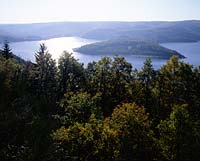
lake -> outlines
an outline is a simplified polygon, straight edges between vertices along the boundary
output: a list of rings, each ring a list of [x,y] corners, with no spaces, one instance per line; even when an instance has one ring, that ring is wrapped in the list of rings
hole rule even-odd
[[[95,40],[85,39],[77,37],[63,37],[61,38],[55,38],[47,40],[35,41],[29,41],[10,43],[13,53],[21,57],[26,60],[35,61],[35,56],[34,58],[35,53],[39,48],[39,43],[45,43],[46,47],[47,45],[49,51],[54,59],[58,59],[61,54],[65,50],[69,52],[73,52],[73,48],[75,48],[80,47],[84,45],[93,43],[99,41]],[[160,44],[163,46],[177,51],[186,57],[187,58],[182,61],[193,64],[195,66],[199,66],[200,64],[200,42],[195,42],[197,43],[168,43]],[[90,55],[79,53],[74,52],[73,54],[75,58],[79,60],[79,62],[84,63],[85,67],[89,62],[98,60],[103,56],[101,55]],[[125,55],[127,56],[124,56],[128,62],[132,64],[134,68],[141,69],[146,58],[142,57],[138,57],[130,55]],[[160,59],[152,58],[152,63],[155,69],[161,68],[160,67],[164,64],[165,64],[167,60],[165,59]],[[113,57],[113,55],[106,55],[109,56]]]

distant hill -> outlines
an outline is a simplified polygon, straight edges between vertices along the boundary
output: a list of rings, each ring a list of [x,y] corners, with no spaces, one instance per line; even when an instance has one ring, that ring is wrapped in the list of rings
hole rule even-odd
[[[7,40],[10,42],[15,41],[24,41],[39,40],[53,38],[57,37],[74,36],[85,38],[101,40],[107,40],[111,39],[122,38],[141,39],[154,41],[159,43],[170,42],[193,42],[200,41],[200,20],[189,21],[177,21],[171,22],[166,21],[144,22],[59,22],[45,23],[23,24],[0,24],[0,42]]]
[[[70,36],[79,36],[95,29],[99,25],[95,23],[69,22],[57,22],[55,23],[45,23],[25,24],[1,24],[0,27],[0,42],[4,41],[5,39],[9,41],[9,42],[16,41],[25,41],[40,40],[52,38]]]
[[[158,43],[177,42],[193,42],[200,41],[200,21],[180,21],[178,22],[140,22],[130,23],[130,26],[123,27],[119,28],[113,28],[99,29],[93,30],[83,35],[82,37],[92,39],[103,39],[103,40],[119,38],[124,38],[141,39],[153,41]]]
[[[167,59],[174,55],[178,56],[180,58],[185,58],[184,56],[177,52],[173,50],[168,49],[159,45],[159,44],[154,43],[140,40],[122,39],[115,39],[117,40],[112,40],[100,42],[83,46],[79,48],[74,49],[75,52],[79,52],[85,54],[104,55],[133,55],[141,57],[145,56],[146,57],[162,58]]]

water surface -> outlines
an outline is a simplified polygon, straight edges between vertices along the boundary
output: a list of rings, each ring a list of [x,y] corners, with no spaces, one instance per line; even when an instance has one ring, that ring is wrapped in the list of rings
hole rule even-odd
[[[69,52],[73,52],[73,48],[81,47],[81,46],[97,42],[97,40],[83,39],[84,38],[74,37],[63,37],[61,38],[56,38],[47,40],[37,41],[28,41],[22,42],[10,43],[13,53],[14,53],[19,56],[26,60],[35,61],[35,53],[39,48],[39,44],[41,43],[45,43],[48,48],[49,51],[54,59],[58,59],[64,50],[68,51]],[[168,43],[160,44],[163,46],[177,51],[186,57],[187,58],[182,60],[195,66],[199,66],[200,64],[200,42],[195,42],[197,43]],[[104,55],[90,55],[74,52],[73,54],[75,58],[79,59],[79,63],[80,62],[85,64],[85,67],[89,62],[93,61],[97,61]],[[126,60],[132,64],[134,68],[141,69],[146,58],[144,57],[138,57],[130,55],[125,55]],[[167,60],[165,59],[160,59],[152,58],[152,62],[155,69],[161,68],[160,67],[164,64],[165,64]],[[113,57],[113,55],[106,55],[109,56]]]
[[[163,46],[167,48],[172,49],[177,51],[186,57],[187,58],[183,59],[184,62],[192,64],[196,67],[200,65],[200,42],[194,42],[192,43],[168,43],[160,44]]]

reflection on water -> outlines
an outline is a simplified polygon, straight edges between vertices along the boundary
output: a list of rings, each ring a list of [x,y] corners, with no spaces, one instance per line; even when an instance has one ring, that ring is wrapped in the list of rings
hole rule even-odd
[[[73,37],[64,37],[60,38],[55,38],[47,40],[35,41],[26,41],[22,42],[10,43],[10,45],[14,53],[19,56],[25,59],[26,60],[35,61],[35,52],[38,50],[41,43],[45,43],[46,47],[47,45],[48,51],[53,55],[51,56],[55,59],[58,59],[60,55],[61,55],[63,51],[73,52],[73,50],[71,49],[75,48],[88,44],[92,43],[97,42],[96,40],[82,39],[83,38]]]
[[[73,48],[75,48],[80,47],[84,45],[89,44],[96,42],[97,42],[96,40],[82,39],[83,38],[73,37],[65,37],[61,38],[56,38],[47,40],[43,40],[38,43],[45,43],[45,44],[48,48],[49,52],[51,53],[53,58],[56,59],[58,59],[61,54],[64,50],[69,52],[71,53],[73,52]]]
[[[73,52],[73,48],[82,47],[80,46],[93,43],[98,41],[94,40],[84,39],[77,37],[64,37],[60,38],[56,38],[47,40],[37,41],[10,43],[11,48],[13,49],[13,53],[25,59],[25,60],[29,60],[34,62],[35,60],[34,53],[38,50],[40,42],[41,43],[45,43],[48,48],[49,51],[54,59],[58,59],[61,54],[65,50],[69,52]],[[182,54],[187,57],[184,61],[195,65],[196,66],[200,65],[200,61],[199,57],[200,51],[200,42],[196,42],[198,43],[170,43],[160,44],[165,47],[176,50]],[[80,60],[78,61],[85,64],[85,67],[89,62],[98,60],[103,56],[101,55],[90,55],[79,53],[73,53],[74,57]],[[125,55],[127,56],[124,56],[128,62],[132,63],[133,67],[139,69],[141,69],[146,58],[142,57],[138,57],[130,55]],[[152,62],[155,69],[157,69],[161,67],[167,61],[164,59],[158,59],[152,58]],[[106,55],[109,56],[113,57],[113,55]]]

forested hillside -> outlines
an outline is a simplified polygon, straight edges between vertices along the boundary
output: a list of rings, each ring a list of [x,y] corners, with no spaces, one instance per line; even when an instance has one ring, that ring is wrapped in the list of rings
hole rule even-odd
[[[163,21],[141,22],[125,22],[109,21],[105,22],[101,21],[95,22],[60,22],[44,23],[22,24],[0,24],[0,43],[7,39],[9,42],[18,41],[26,41],[41,40],[60,37],[64,37],[73,36],[91,39],[102,40],[117,39],[121,38],[138,39],[148,40],[153,41],[158,43],[175,42],[193,42],[200,41],[200,21],[196,20],[196,21],[189,20],[191,21]]]
[[[173,56],[158,70],[154,70],[150,59],[146,60],[141,71],[136,70],[133,66],[122,57],[116,57],[112,59],[108,57],[102,57],[99,61],[89,63],[86,68],[74,58],[72,54],[64,52],[58,61],[58,65],[53,59],[44,44],[41,44],[40,49],[35,53],[36,63],[22,61],[18,61],[6,42],[0,52],[0,156],[1,160],[6,161],[78,161],[199,161],[200,155],[200,67],[193,68],[193,66],[180,61],[177,56]]]

